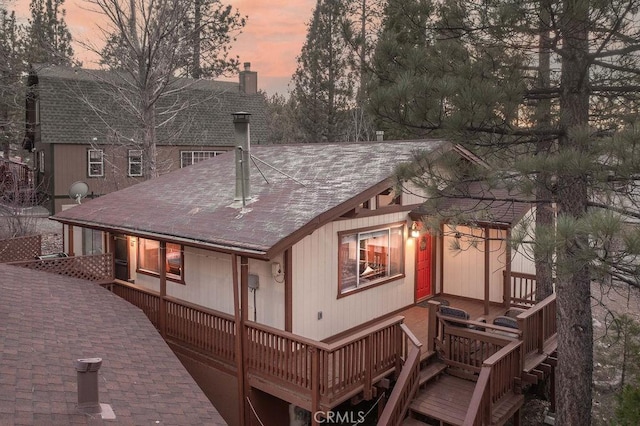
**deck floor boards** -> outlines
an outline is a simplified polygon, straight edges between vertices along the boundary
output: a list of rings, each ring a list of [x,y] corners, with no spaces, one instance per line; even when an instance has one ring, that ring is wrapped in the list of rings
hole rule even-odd
[[[423,390],[418,393],[411,404],[411,408],[414,412],[454,425],[462,425],[475,387],[475,382],[454,377],[447,375],[443,375],[438,381],[428,384]]]

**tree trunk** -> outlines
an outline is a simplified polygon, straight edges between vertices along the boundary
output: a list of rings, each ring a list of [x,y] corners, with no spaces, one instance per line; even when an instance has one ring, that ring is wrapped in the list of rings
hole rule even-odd
[[[558,310],[558,376],[556,393],[558,400],[558,425],[591,425],[593,356],[593,333],[591,309],[590,273],[588,262],[583,260],[581,253],[588,245],[588,235],[579,230],[566,238],[565,246],[558,254],[557,306]],[[559,142],[561,151],[583,152],[588,143],[585,136],[574,131],[588,127],[589,109],[588,50],[588,24],[589,0],[565,0],[560,24],[562,40],[562,73],[560,105],[560,123],[562,134]],[[566,218],[568,222],[575,222],[586,214],[588,197],[586,171],[571,171],[566,168],[560,171],[558,178],[559,215],[561,220]]]
[[[194,22],[193,45],[192,70],[191,74],[192,78],[197,79],[201,78],[201,65],[200,61],[201,51],[201,35],[202,31],[200,27],[202,24],[202,0],[194,0]]]
[[[549,32],[550,16],[550,0],[540,0],[540,44],[538,78],[538,84],[541,89],[550,88],[550,61],[551,41]],[[534,254],[536,271],[536,300],[541,301],[553,293],[553,284],[552,271],[553,253],[543,252],[537,249]],[[554,219],[553,204],[549,201],[538,201],[536,209],[536,232],[554,232],[553,223]],[[536,195],[537,200],[551,200],[553,195],[550,189],[551,175],[545,171],[541,171],[537,178]],[[550,125],[551,103],[549,99],[540,99],[537,106],[536,117],[540,128],[547,129]],[[553,149],[554,141],[548,138],[544,138],[537,143],[536,150],[536,155],[542,157],[548,157]]]

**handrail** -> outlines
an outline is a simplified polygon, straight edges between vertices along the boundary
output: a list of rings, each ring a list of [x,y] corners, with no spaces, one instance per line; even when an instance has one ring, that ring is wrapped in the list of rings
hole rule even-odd
[[[534,306],[519,314],[516,318],[519,328],[523,331],[522,338],[524,347],[522,353],[523,360],[529,354],[536,352],[540,354],[544,353],[544,347],[546,342],[557,333],[556,304],[556,296],[555,292]]]
[[[396,426],[400,425],[416,392],[419,385],[421,343],[404,323],[400,327],[407,341],[411,346],[402,369],[385,407],[377,423],[380,426]]]
[[[513,341],[488,358],[483,363],[463,424],[465,426],[470,426],[486,424],[490,424],[492,415],[492,405],[509,392],[513,391],[515,378],[519,377],[522,367],[519,354],[522,343],[521,341]],[[497,371],[504,369],[508,370],[503,374],[498,374],[503,371]]]

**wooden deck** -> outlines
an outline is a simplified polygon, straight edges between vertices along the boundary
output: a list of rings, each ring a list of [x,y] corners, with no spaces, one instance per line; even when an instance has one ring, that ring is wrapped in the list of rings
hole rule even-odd
[[[403,310],[399,315],[405,316],[404,322],[415,336],[422,343],[421,352],[421,359],[423,360],[432,354],[427,343],[428,327],[428,308],[420,305],[416,305]],[[485,318],[489,323],[497,316],[503,315],[505,311],[505,307],[491,304],[489,315],[484,315],[484,302],[480,300],[473,300],[451,296],[447,296],[446,298],[450,305],[467,311],[472,319]]]

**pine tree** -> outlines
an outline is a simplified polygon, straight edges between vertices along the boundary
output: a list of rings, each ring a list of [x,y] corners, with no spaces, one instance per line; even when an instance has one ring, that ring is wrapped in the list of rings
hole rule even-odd
[[[24,68],[22,61],[22,49],[19,34],[19,29],[16,23],[15,13],[0,7],[0,58],[4,58],[0,63],[0,141],[5,158],[9,157],[11,144],[18,144],[19,136],[22,132],[22,89],[21,74]]]
[[[297,118],[306,142],[343,141],[347,139],[348,113],[349,104],[353,91],[353,77],[349,74],[346,43],[341,29],[345,14],[343,0],[318,0],[308,31],[306,41],[298,58],[298,67],[293,77],[293,90],[291,95],[297,106]]]
[[[74,53],[71,44],[72,38],[65,21],[64,0],[31,0],[30,11],[31,16],[25,29],[24,48],[26,62],[33,64],[42,64],[71,65]]]
[[[638,107],[640,87],[636,82],[640,48],[637,42],[636,7],[634,1],[592,2],[585,0],[553,0],[537,2],[479,1],[431,1],[389,2],[389,11],[375,61],[376,79],[371,106],[381,124],[398,135],[438,135],[453,141],[481,157],[490,167],[448,161],[446,175],[424,160],[422,170],[399,169],[399,179],[412,179],[426,188],[431,197],[426,206],[433,211],[434,224],[444,219],[474,221],[473,216],[461,210],[455,217],[442,217],[438,204],[442,198],[471,197],[505,202],[515,199],[556,207],[556,229],[541,227],[532,235],[520,235],[512,243],[528,241],[536,255],[545,255],[555,276],[558,312],[558,361],[557,374],[558,424],[590,424],[593,362],[590,293],[591,280],[612,277],[619,282],[640,287],[637,258],[640,253],[640,232],[636,224],[640,214],[636,173],[640,168],[640,139],[638,129]],[[468,189],[473,182],[482,182],[485,192],[470,194]],[[427,168],[436,178],[426,182],[418,177]],[[496,198],[496,187],[510,191],[508,199]],[[543,50],[548,50],[550,69],[545,69]]]

